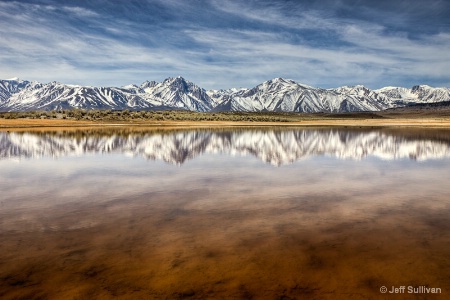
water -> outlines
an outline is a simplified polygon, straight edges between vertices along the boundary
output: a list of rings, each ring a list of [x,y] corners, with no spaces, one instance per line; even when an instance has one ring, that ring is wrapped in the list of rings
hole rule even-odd
[[[363,130],[331,129],[270,129],[136,130],[112,130],[0,132],[0,299],[179,299],[340,299],[377,299],[384,296],[379,290],[385,285],[389,298],[425,298],[434,296],[417,287],[439,288],[441,299],[449,296],[450,288],[450,131],[377,129]],[[408,294],[408,286],[414,287],[420,294]]]

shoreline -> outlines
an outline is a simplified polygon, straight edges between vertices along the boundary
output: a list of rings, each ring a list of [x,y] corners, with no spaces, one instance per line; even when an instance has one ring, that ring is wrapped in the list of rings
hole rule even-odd
[[[177,128],[186,127],[194,128],[217,127],[317,127],[350,127],[354,128],[361,127],[414,127],[437,128],[450,128],[450,118],[444,118],[396,118],[390,119],[386,118],[380,119],[342,118],[325,118],[309,119],[287,122],[253,121],[176,121],[170,120],[164,121],[148,120],[118,121],[112,122],[104,121],[100,121],[49,119],[0,119],[0,130],[43,129],[91,128],[124,127],[133,127],[166,128],[173,127]]]

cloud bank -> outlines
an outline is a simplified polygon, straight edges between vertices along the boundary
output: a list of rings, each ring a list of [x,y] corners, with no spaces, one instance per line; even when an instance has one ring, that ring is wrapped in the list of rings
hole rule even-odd
[[[364,84],[371,88],[393,85],[410,87],[415,84],[428,84],[434,86],[450,86],[450,4],[446,1],[262,1],[224,1],[210,0],[188,1],[177,0],[119,1],[96,0],[88,1],[0,1],[0,78],[20,77],[24,79],[46,82],[55,80],[67,83],[103,86],[123,85],[151,80],[160,81],[167,77],[180,75],[206,88],[251,87],[263,81],[276,77],[283,77],[314,86],[327,88],[345,85]]]

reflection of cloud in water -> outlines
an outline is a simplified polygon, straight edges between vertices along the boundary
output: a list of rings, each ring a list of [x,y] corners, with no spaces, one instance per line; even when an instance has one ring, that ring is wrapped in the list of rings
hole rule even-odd
[[[424,160],[450,157],[450,143],[448,139],[431,139],[426,137],[406,137],[398,133],[394,134],[379,130],[365,131],[353,131],[342,129],[324,129],[320,130],[308,129],[270,130],[183,130],[160,132],[147,132],[119,134],[112,131],[107,134],[84,134],[76,133],[65,134],[60,132],[52,133],[0,133],[0,158],[4,159],[77,156],[92,153],[119,153],[129,156],[139,156],[154,160],[161,160],[175,164],[181,164],[197,156],[207,153],[225,153],[233,155],[253,155],[266,162],[276,165],[288,164],[306,158],[325,155],[343,159],[361,159],[371,156],[387,160],[407,158],[417,160]]]
[[[27,294],[61,298],[61,289],[73,292],[73,297],[100,298],[109,290],[129,298],[175,298],[193,294],[199,299],[272,298],[322,298],[325,294],[334,299],[344,299],[356,292],[369,298],[379,298],[379,286],[410,282],[449,290],[450,205],[447,182],[450,175],[450,160],[430,160],[419,163],[409,160],[411,152],[418,158],[448,156],[448,143],[444,139],[421,138],[378,131],[296,130],[239,131],[213,130],[122,134],[60,133],[20,133],[1,134],[2,156],[0,178],[0,228],[1,246],[0,290],[15,296],[19,288]],[[256,160],[251,155],[275,164],[286,163],[307,157],[299,163],[276,168]],[[142,163],[142,159],[129,159],[124,155],[143,156],[156,161]],[[408,159],[402,160],[360,159],[371,156]],[[199,155],[181,168],[163,162],[183,163]],[[213,155],[217,153],[250,154],[246,156]],[[16,162],[11,159],[41,157]],[[342,160],[324,156],[355,158]]]

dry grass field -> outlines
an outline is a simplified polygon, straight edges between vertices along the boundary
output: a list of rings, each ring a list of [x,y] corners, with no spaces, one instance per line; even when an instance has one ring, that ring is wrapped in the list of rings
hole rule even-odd
[[[56,112],[32,112],[0,113],[0,129],[10,130],[24,128],[29,128],[90,127],[123,126],[156,127],[210,127],[233,126],[317,126],[382,127],[388,126],[450,127],[450,109],[439,110],[435,109],[400,109],[380,112],[342,113],[333,114],[329,113],[317,113],[313,114],[299,113],[245,113],[239,112],[203,113],[183,111],[149,111],[145,112],[115,111],[83,111],[79,110]]]

